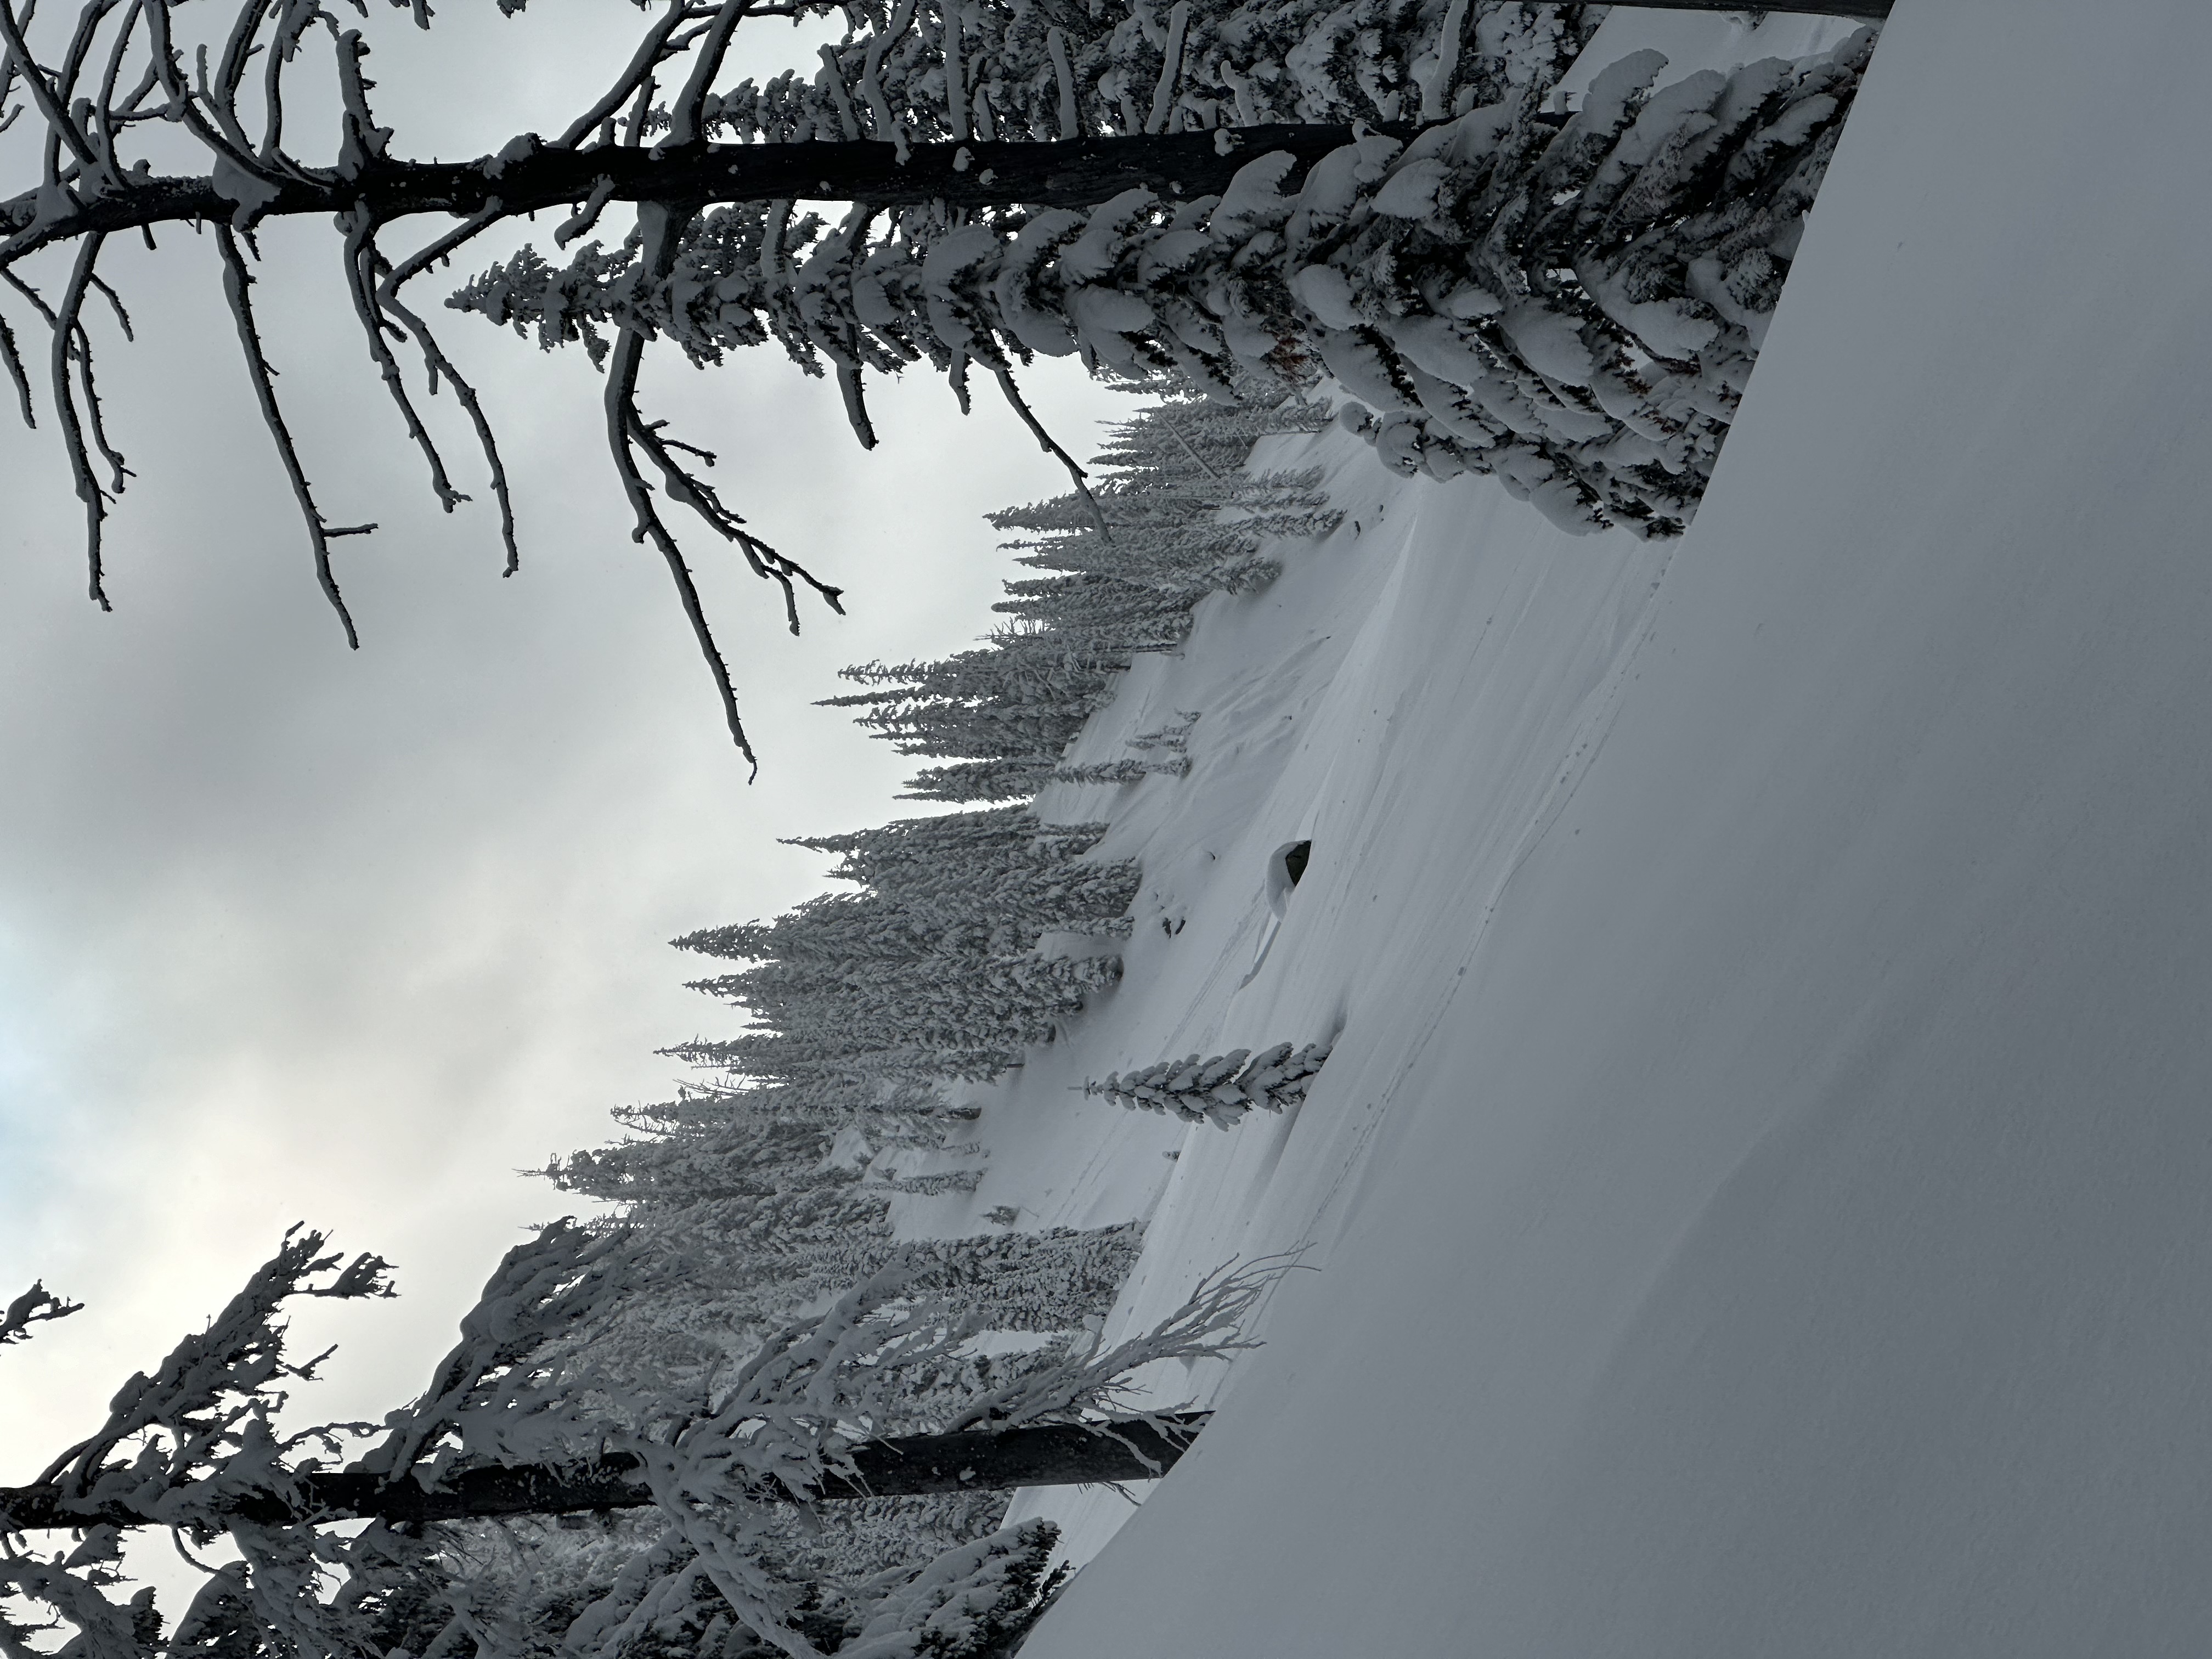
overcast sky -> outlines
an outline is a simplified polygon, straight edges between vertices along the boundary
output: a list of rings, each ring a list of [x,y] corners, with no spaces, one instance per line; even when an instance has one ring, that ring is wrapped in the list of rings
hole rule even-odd
[[[58,1446],[94,1425],[113,1389],[211,1314],[299,1219],[398,1264],[401,1301],[303,1316],[301,1338],[345,1340],[313,1400],[318,1416],[376,1416],[416,1390],[493,1264],[525,1223],[562,1212],[558,1194],[514,1173],[607,1136],[611,1105],[668,1097],[681,1069],[653,1049],[734,1021],[680,983],[708,965],[665,947],[678,931],[776,912],[822,887],[823,859],[776,840],[884,821],[912,764],[811,702],[846,663],[945,654],[983,631],[1006,562],[981,513],[1064,489],[1060,469],[997,407],[963,421],[926,374],[876,392],[879,451],[859,451],[834,397],[769,350],[708,376],[659,351],[647,362],[648,410],[724,457],[717,476],[759,532],[849,592],[848,621],[810,606],[803,639],[784,633],[777,596],[704,535],[688,538],[763,763],[750,788],[659,557],[632,544],[598,430],[597,380],[585,364],[449,313],[443,337],[484,392],[516,479],[524,570],[506,581],[489,501],[439,515],[336,289],[336,239],[322,222],[271,228],[259,301],[289,410],[331,520],[384,526],[336,545],[364,648],[349,653],[313,582],[296,514],[250,398],[207,242],[167,237],[159,256],[118,245],[107,269],[135,309],[141,343],[125,349],[97,316],[111,427],[139,474],[111,523],[107,616],[85,600],[80,520],[52,428],[0,434],[0,1296],[40,1279],[88,1309],[0,1359],[0,1483],[28,1479]],[[481,154],[522,128],[557,129],[628,50],[630,8],[540,0],[518,25],[458,4],[426,40],[377,14],[379,100],[410,154]],[[1087,453],[1115,398],[1040,368],[1035,401],[1069,447]],[[448,398],[434,399],[458,485],[476,489],[482,471]],[[21,129],[0,148],[0,194],[22,182]],[[11,307],[17,335],[42,358],[35,322]]]

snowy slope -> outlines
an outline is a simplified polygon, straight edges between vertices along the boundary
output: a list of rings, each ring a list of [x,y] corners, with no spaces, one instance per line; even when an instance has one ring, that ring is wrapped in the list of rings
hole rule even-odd
[[[1380,483],[1326,440],[1359,520],[1255,601],[1217,605],[1182,661],[1146,665],[1115,714],[1131,732],[1199,708],[1192,775],[1121,792],[1111,851],[1142,850],[1149,878],[1126,986],[989,1109],[993,1164],[976,1202],[1019,1202],[1042,1220],[1104,1219],[1158,1202],[1129,1318],[1228,1255],[1312,1241],[1202,1441],[1089,1565],[1026,1650],[1030,1659],[1139,1655],[2143,1655],[2212,1652],[2212,580],[2197,495],[2212,434],[2198,82],[2212,54],[2212,12],[2148,0],[2081,9],[2054,0],[1906,0],[1881,46],[1704,515],[1675,551],[1558,538],[1480,486]],[[1067,1082],[1170,1053],[1322,1036],[1340,1020],[1340,1048],[1297,1121],[1182,1133],[1065,1094]],[[1310,835],[1316,858],[1260,974],[1240,990],[1266,919],[1266,855]],[[1054,1498],[1084,1549],[1112,1528],[1115,1499]]]

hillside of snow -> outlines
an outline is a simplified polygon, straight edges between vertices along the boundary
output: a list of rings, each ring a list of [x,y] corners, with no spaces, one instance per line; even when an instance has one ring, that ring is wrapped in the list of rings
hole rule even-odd
[[[1304,1249],[1230,1375],[1153,1378],[1162,1404],[1218,1399],[1213,1425],[1139,1510],[1113,1492],[1026,1494],[1088,1564],[1024,1650],[1031,1659],[1331,1656],[2197,1655],[2212,1650],[2212,586],[2198,481],[2212,446],[2199,80],[2212,55],[2212,11],[2166,0],[1903,0],[1876,55],[1703,514],[1679,544],[1565,537],[1483,482],[1394,481],[1347,435],[1273,441],[1263,460],[1326,466],[1346,523],[1257,597],[1210,601],[1180,656],[1145,659],[1075,757],[1092,761],[1194,710],[1189,776],[1048,792],[1047,817],[1112,818],[1101,856],[1139,856],[1146,872],[1123,985],[1003,1087],[982,1092],[989,1172],[975,1194],[910,1200],[909,1227],[951,1232],[1006,1205],[1028,1226],[1150,1218],[1146,1250],[1114,1323],[1147,1322],[1223,1261]],[[1295,1116],[1190,1128],[1070,1091],[1133,1064],[1336,1034],[1336,1051]],[[1312,863],[1275,914],[1269,860],[1304,839]]]

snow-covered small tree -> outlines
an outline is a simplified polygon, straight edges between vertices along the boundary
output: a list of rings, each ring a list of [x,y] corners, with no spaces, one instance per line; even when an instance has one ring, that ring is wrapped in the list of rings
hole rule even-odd
[[[1285,1042],[1255,1054],[1246,1048],[1203,1059],[1195,1054],[1179,1060],[1163,1061],[1084,1084],[1085,1095],[1103,1097],[1130,1109],[1144,1109],[1232,1128],[1255,1106],[1278,1112],[1303,1102],[1314,1077],[1322,1070],[1333,1045],[1325,1042],[1295,1049]]]

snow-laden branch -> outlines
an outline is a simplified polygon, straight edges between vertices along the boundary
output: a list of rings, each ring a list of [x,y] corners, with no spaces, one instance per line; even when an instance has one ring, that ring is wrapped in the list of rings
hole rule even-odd
[[[299,1364],[288,1360],[282,1305],[295,1296],[349,1298],[391,1295],[388,1265],[374,1256],[324,1255],[325,1235],[296,1228],[204,1332],[186,1336],[155,1372],[134,1375],[116,1395],[102,1426],[54,1458],[29,1490],[0,1494],[0,1656],[31,1659],[9,1603],[43,1609],[48,1627],[75,1631],[64,1651],[82,1659],[143,1659],[158,1630],[148,1590],[121,1604],[104,1594],[119,1578],[115,1527],[97,1518],[112,1511],[204,1539],[228,1532],[246,1558],[247,1570],[234,1576],[241,1607],[292,1650],[319,1656],[347,1650],[347,1638],[318,1595],[320,1551],[312,1528],[269,1528],[237,1517],[235,1506],[270,1498],[295,1507],[305,1501],[298,1484],[302,1450],[334,1450],[340,1438],[360,1425],[331,1425],[280,1437],[272,1421],[289,1382],[312,1380],[325,1354]],[[48,1561],[22,1553],[15,1540],[25,1528],[66,1522],[84,1531],[76,1550]],[[18,1335],[31,1319],[71,1310],[36,1287],[10,1307],[0,1331]],[[133,1443],[137,1449],[126,1462],[117,1454]]]
[[[314,0],[246,0],[218,16],[168,0],[84,0],[71,18],[0,0],[0,105],[20,85],[45,143],[0,203],[0,285],[48,331],[46,388],[83,519],[91,596],[107,605],[103,548],[129,470],[107,433],[85,314],[113,237],[216,225],[228,301],[252,391],[305,522],[315,577],[348,632],[332,543],[375,526],[328,523],[281,411],[246,289],[255,226],[305,216],[336,224],[349,301],[373,368],[443,511],[467,501],[401,369],[400,347],[461,404],[498,502],[507,572],[520,562],[514,504],[487,410],[404,289],[479,234],[546,209],[562,210],[555,247],[571,246],[624,204],[637,216],[617,252],[586,242],[560,270],[532,249],[488,270],[458,296],[461,307],[583,343],[608,376],[602,429],[638,538],[661,554],[740,751],[753,753],[671,505],[681,507],[778,591],[795,630],[800,586],[839,610],[840,589],[771,546],[640,404],[647,347],[670,339],[698,365],[773,338],[807,372],[833,375],[860,441],[874,443],[864,379],[927,362],[966,408],[969,369],[981,368],[1085,493],[1084,469],[1036,420],[1014,378],[1036,356],[1075,356],[1093,372],[1172,378],[1223,398],[1245,383],[1310,387],[1326,372],[1382,411],[1364,428],[1389,465],[1433,472],[1489,471],[1565,526],[1672,534],[1694,510],[1868,48],[1863,41],[1819,66],[1759,64],[1654,89],[1650,52],[1597,76],[1581,109],[1552,95],[1607,8],[1494,0],[1393,9],[1318,0],[1204,0],[1053,16],[1022,0],[842,6],[830,0],[664,0],[614,79],[551,139],[525,132],[472,161],[411,159],[372,103],[366,36]],[[848,33],[782,76],[727,84],[731,43],[749,20],[836,15]],[[285,113],[288,66],[326,45],[337,117],[317,149]],[[0,357],[27,421],[35,415],[34,377],[11,323],[0,317]],[[70,258],[48,295],[29,272],[48,250]],[[834,228],[800,204],[850,204]]]
[[[343,1299],[392,1296],[389,1264],[364,1252],[341,1267],[342,1256],[323,1254],[327,1235],[294,1227],[277,1252],[201,1333],[186,1335],[153,1374],[137,1373],[118,1391],[103,1425],[55,1457],[38,1478],[70,1500],[97,1504],[112,1498],[132,1501],[164,1524],[191,1525],[209,1501],[264,1479],[282,1481],[279,1454],[327,1438],[319,1432],[278,1443],[272,1437],[270,1415],[285,1399],[283,1382],[311,1380],[327,1353],[296,1364],[285,1357],[287,1327],[277,1316],[283,1303],[297,1296]],[[141,1449],[128,1465],[110,1462],[119,1447],[135,1440]],[[321,1285],[309,1282],[324,1273],[332,1275]]]
[[[27,1340],[33,1324],[66,1317],[82,1310],[82,1304],[69,1303],[64,1298],[46,1291],[41,1282],[34,1282],[28,1290],[13,1300],[0,1315],[0,1346]]]
[[[386,1418],[383,1437],[349,1467],[393,1485],[408,1480],[426,1491],[461,1461],[532,1463],[568,1454],[593,1439],[596,1426],[580,1420],[564,1368],[576,1341],[608,1313],[638,1268],[642,1245],[635,1234],[621,1231],[598,1234],[564,1218],[508,1252],[461,1323],[459,1340],[434,1370],[422,1395]]]

